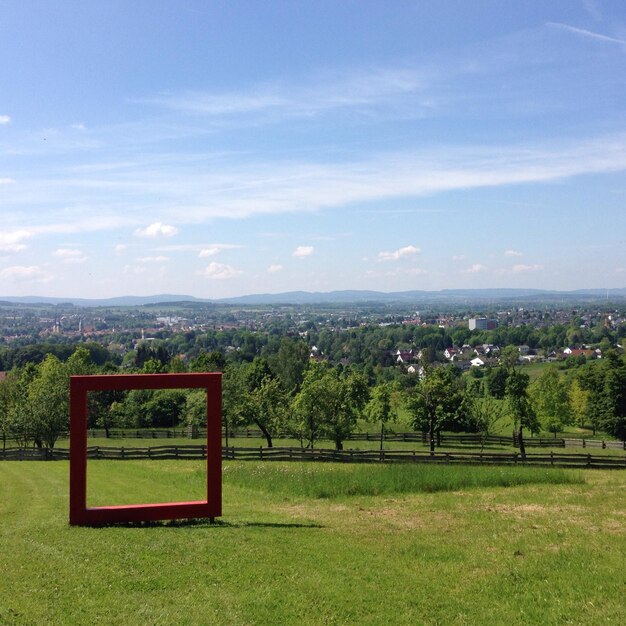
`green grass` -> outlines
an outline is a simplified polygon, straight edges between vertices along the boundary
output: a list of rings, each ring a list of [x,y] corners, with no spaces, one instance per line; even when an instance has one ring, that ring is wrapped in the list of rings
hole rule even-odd
[[[224,516],[219,524],[170,524],[89,528],[67,526],[67,462],[4,462],[0,469],[0,625],[44,624],[303,624],[412,624],[621,624],[626,620],[626,471],[544,472],[548,482],[485,487],[483,468],[466,467],[467,481],[458,475],[445,491],[432,492],[419,487],[395,492],[383,466],[295,464],[261,466],[255,463],[225,462]],[[202,489],[202,464],[190,461],[127,462],[101,461],[88,464],[93,503],[145,502],[184,499]],[[323,499],[301,493],[301,483],[288,477],[302,469],[311,481],[350,483],[367,475],[383,495],[335,495]],[[572,482],[559,483],[565,474]],[[500,467],[487,470],[499,475]],[[402,466],[409,473],[418,468]]]
[[[526,484],[574,484],[584,482],[580,473],[523,467],[478,467],[469,469],[464,466],[443,466],[390,464],[381,466],[337,464],[267,463],[260,462],[246,465],[225,465],[224,483],[253,488],[270,493],[277,493],[308,498],[340,498],[350,496],[375,496],[413,493],[449,491],[490,487],[508,487]]]

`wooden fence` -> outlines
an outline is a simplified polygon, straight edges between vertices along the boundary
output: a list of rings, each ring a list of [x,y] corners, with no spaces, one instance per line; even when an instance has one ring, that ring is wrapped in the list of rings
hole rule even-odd
[[[456,464],[501,465],[524,465],[581,468],[626,469],[626,456],[595,456],[591,454],[541,453],[528,453],[524,461],[519,453],[497,452],[439,452],[395,450],[338,450],[319,448],[314,449],[292,447],[256,448],[228,446],[222,448],[222,458],[234,460],[343,462],[373,463],[388,462]],[[107,459],[128,460],[151,459],[159,460],[172,459],[206,459],[206,445],[173,445],[150,447],[124,447],[92,446],[87,449],[88,459]],[[23,449],[11,448],[0,452],[0,460],[68,460],[70,451],[64,448],[46,449]]]
[[[527,448],[545,447],[554,448],[596,448],[622,450],[626,451],[626,441],[571,438],[533,437],[524,437],[524,443]],[[475,447],[508,446],[519,447],[519,443],[515,437],[509,436],[488,436],[484,438],[477,434],[458,434],[442,433],[440,437],[441,445],[447,447],[470,446]],[[192,438],[188,429],[110,429],[108,439],[149,439]],[[387,442],[414,442],[428,444],[428,433],[410,431],[406,432],[387,433],[383,439]],[[250,438],[263,438],[262,432],[257,429],[240,429],[228,432],[231,439]],[[345,441],[379,441],[380,434],[364,432],[366,433],[352,433]],[[89,429],[88,438],[106,438],[106,432],[101,429]],[[198,429],[196,439],[204,439],[206,435],[206,429]],[[66,438],[70,435],[63,432],[61,438]],[[286,433],[274,438],[289,437]],[[7,441],[14,442],[15,438],[8,437]]]

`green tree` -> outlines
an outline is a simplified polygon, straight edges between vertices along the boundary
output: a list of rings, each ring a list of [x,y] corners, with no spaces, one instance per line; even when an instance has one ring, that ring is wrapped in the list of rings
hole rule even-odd
[[[425,376],[415,387],[408,397],[407,408],[413,413],[413,427],[429,434],[430,451],[434,454],[436,438],[439,446],[440,433],[444,425],[454,422],[462,401],[462,396],[455,366],[442,366],[427,371]]]
[[[380,422],[380,449],[382,452],[385,433],[385,425],[393,416],[392,396],[393,392],[393,385],[390,383],[384,383],[377,386],[372,390],[371,397],[364,410],[365,416],[368,421],[376,423]]]
[[[2,438],[3,451],[6,449],[7,439],[15,434],[16,426],[16,406],[18,399],[18,381],[17,372],[13,371],[8,373],[4,379],[0,381],[0,435]]]
[[[300,390],[292,403],[294,423],[292,427],[295,434],[308,441],[311,448],[320,437],[325,436],[332,440],[338,450],[343,449],[343,441],[353,432],[363,397],[355,388],[360,388],[360,383],[339,377],[336,371],[321,362],[311,365],[306,373]]]
[[[589,408],[589,391],[582,388],[578,380],[576,378],[569,387],[569,400],[574,422],[580,427],[585,427],[587,423]]]
[[[473,423],[475,429],[479,434],[481,438],[481,452],[483,451],[485,443],[488,437],[493,434],[496,424],[501,420],[504,415],[504,410],[503,401],[496,398],[490,395],[475,395],[470,399],[469,412],[469,416]]]
[[[562,432],[564,427],[571,423],[571,416],[569,399],[567,387],[563,382],[556,367],[550,366],[544,370],[529,388],[531,398],[536,409],[536,413],[544,428],[556,436],[558,432]]]
[[[527,428],[533,433],[538,433],[540,428],[535,411],[533,409],[528,393],[529,378],[527,374],[514,369],[510,373],[507,379],[505,400],[508,414],[513,422],[514,430],[517,436],[521,455],[524,460],[526,457],[526,452],[523,435],[523,429]]]
[[[283,337],[277,354],[274,360],[274,369],[279,378],[284,389],[289,393],[297,393],[302,382],[309,360],[309,350],[306,342],[288,337]]]
[[[53,448],[59,436],[69,430],[69,368],[56,357],[50,353],[37,368],[37,375],[30,384],[28,391],[27,408],[31,416],[35,443],[44,445],[49,448]]]

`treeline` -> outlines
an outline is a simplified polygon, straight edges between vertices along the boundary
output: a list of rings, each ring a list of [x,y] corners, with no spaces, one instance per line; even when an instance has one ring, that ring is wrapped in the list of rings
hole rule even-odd
[[[470,331],[466,325],[449,328],[405,324],[379,325],[368,325],[356,328],[332,328],[314,320],[298,326],[284,320],[267,324],[264,330],[256,331],[242,328],[219,330],[175,332],[164,329],[150,342],[137,341],[137,337],[127,332],[122,343],[116,342],[117,348],[111,351],[95,342],[84,344],[70,343],[67,338],[59,337],[52,342],[0,348],[0,372],[31,363],[41,363],[47,354],[52,354],[65,361],[78,344],[88,348],[93,361],[99,365],[107,361],[129,368],[141,368],[149,358],[156,358],[164,364],[181,355],[187,362],[207,352],[220,352],[230,362],[252,362],[258,356],[269,360],[276,358],[285,340],[303,345],[306,351],[316,346],[319,354],[334,364],[343,363],[363,368],[369,378],[380,376],[380,369],[395,365],[392,351],[396,349],[422,351],[423,360],[430,363],[444,360],[443,350],[454,346],[492,344],[500,347],[526,345],[532,350],[547,353],[581,345],[599,347],[604,352],[622,343],[626,336],[626,325],[621,324],[614,328],[599,324],[591,328],[580,324],[581,320],[574,317],[570,325],[558,324],[539,328],[530,324],[515,326],[502,325],[491,331]]]
[[[552,364],[533,382],[518,364],[518,350],[512,345],[502,351],[500,366],[463,375],[452,365],[427,365],[423,378],[404,374],[390,379],[367,377],[366,368],[334,366],[327,362],[310,359],[306,343],[284,337],[276,354],[247,361],[228,360],[220,351],[203,352],[185,364],[181,358],[167,358],[151,345],[141,368],[127,369],[110,362],[99,365],[86,347],[79,347],[64,361],[50,353],[40,362],[13,368],[0,383],[0,437],[17,437],[22,446],[54,447],[59,435],[68,429],[70,375],[136,371],[146,373],[194,371],[223,371],[223,417],[226,430],[251,424],[261,430],[269,448],[279,434],[299,439],[302,446],[314,447],[320,439],[332,440],[339,451],[361,418],[370,421],[381,433],[381,445],[389,422],[396,421],[401,408],[408,410],[408,425],[427,434],[433,451],[442,431],[474,432],[486,437],[509,422],[515,431],[524,455],[524,433],[560,432],[569,424],[591,427],[622,439],[626,438],[626,364],[623,357],[610,349],[602,359],[561,372]],[[200,426],[205,420],[205,400],[203,391],[183,390],[136,390],[124,392],[94,392],[89,395],[89,428],[163,428]]]

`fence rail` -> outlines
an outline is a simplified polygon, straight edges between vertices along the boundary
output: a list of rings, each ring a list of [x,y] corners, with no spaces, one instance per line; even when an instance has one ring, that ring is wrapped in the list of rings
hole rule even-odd
[[[319,448],[314,449],[292,447],[256,448],[228,446],[222,448],[222,458],[234,460],[345,462],[372,463],[391,462],[420,463],[500,465],[524,465],[581,468],[626,469],[626,456],[595,456],[591,454],[543,453],[529,453],[523,460],[519,453],[497,452],[439,452],[395,450],[338,450]],[[87,448],[87,458],[94,459],[138,460],[143,459],[165,460],[170,459],[206,459],[206,445],[174,445],[149,447],[124,447],[92,446]],[[46,449],[24,449],[12,448],[0,452],[0,460],[68,460],[70,451],[64,448]]]
[[[168,439],[177,438],[202,439],[206,437],[206,429],[198,429],[194,432],[197,437],[191,437],[189,429],[110,429],[108,435],[104,429],[89,429],[88,438],[129,439]],[[558,448],[596,448],[622,450],[626,451],[626,441],[572,438],[532,437],[524,437],[524,443],[527,448],[543,447]],[[517,439],[511,436],[499,436],[491,435],[484,437],[477,434],[455,434],[441,433],[440,438],[441,445],[468,446],[507,446],[520,447]],[[385,433],[384,442],[413,442],[428,444],[428,433],[411,431],[407,432]],[[247,438],[263,438],[263,433],[257,429],[241,429],[228,432],[230,439]],[[364,433],[353,433],[345,439],[348,441],[377,441],[381,438],[379,434],[366,432]],[[6,441],[16,442],[19,438],[7,437]],[[60,439],[68,438],[70,433],[62,433]],[[283,433],[276,436],[277,439],[287,437],[287,434]]]

